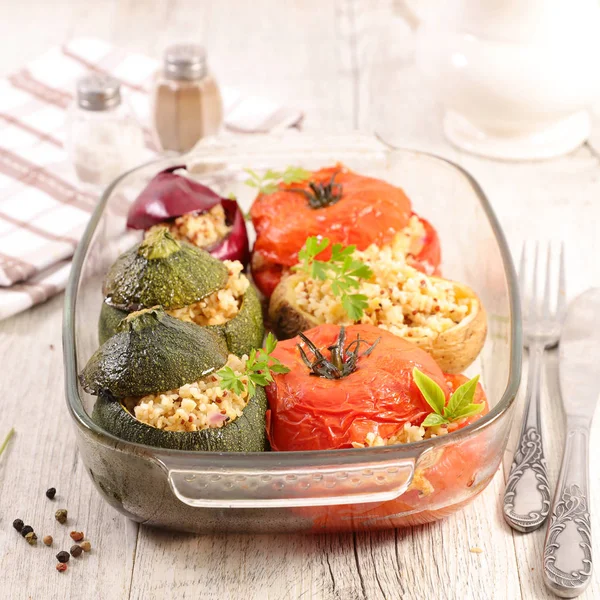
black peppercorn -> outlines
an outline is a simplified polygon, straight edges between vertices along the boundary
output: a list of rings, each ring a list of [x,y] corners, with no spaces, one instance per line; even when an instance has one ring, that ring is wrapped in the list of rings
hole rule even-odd
[[[29,533],[34,531],[32,527],[28,525],[26,525],[22,527],[20,531],[21,535],[24,537]]]
[[[46,491],[46,494],[47,498],[52,499],[50,500],[54,499],[54,498],[56,494],[56,490],[53,486]]]
[[[13,522],[13,527],[19,532],[23,529],[24,525],[24,522],[20,519],[15,519]]]
[[[56,556],[57,560],[61,563],[65,563],[69,561],[70,557],[69,552],[64,551],[60,551]]]
[[[70,548],[70,553],[73,557],[77,557],[81,555],[83,551],[82,547],[76,544]]]

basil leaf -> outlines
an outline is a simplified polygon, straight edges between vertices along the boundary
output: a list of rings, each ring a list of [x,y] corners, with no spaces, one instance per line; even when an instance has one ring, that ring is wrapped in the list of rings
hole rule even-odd
[[[477,404],[473,403],[465,407],[458,413],[452,417],[452,420],[457,420],[459,419],[476,415],[483,411],[485,404],[483,403],[479,403]]]
[[[413,379],[427,402],[438,415],[443,415],[443,412],[445,404],[445,396],[443,391],[439,385],[429,377],[415,367],[413,370]]]
[[[436,426],[448,423],[447,419],[441,415],[434,413],[430,413],[421,424],[424,427]]]
[[[461,385],[455,390],[450,399],[446,408],[446,413],[449,418],[453,418],[453,416],[459,413],[465,407],[472,403],[476,391],[476,387],[479,380],[479,374],[477,376]]]

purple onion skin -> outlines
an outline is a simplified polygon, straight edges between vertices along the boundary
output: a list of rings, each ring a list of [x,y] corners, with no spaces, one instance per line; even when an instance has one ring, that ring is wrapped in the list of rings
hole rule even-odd
[[[206,249],[212,255],[221,260],[238,260],[246,267],[250,258],[249,243],[244,216],[236,201],[222,197],[206,186],[173,172],[179,169],[185,169],[185,165],[179,165],[160,172],[150,181],[131,206],[127,217],[127,227],[134,229],[147,229],[155,225],[189,213],[204,213],[220,203],[223,207],[226,217],[226,223],[232,228],[229,234],[218,243]]]
[[[215,257],[221,260],[237,260],[242,263],[245,267],[249,264],[250,258],[249,241],[244,216],[237,202],[231,199],[221,199],[221,203],[224,209],[226,217],[226,223],[232,228],[228,235],[215,245],[207,250]]]

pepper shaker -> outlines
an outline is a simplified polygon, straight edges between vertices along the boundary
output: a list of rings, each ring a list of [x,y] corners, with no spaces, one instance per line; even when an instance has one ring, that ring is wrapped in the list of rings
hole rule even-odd
[[[173,45],[165,51],[163,69],[157,73],[153,94],[153,107],[152,112],[154,129],[159,146],[166,151],[187,152],[203,137],[216,134],[220,129],[223,118],[223,109],[222,100],[218,84],[208,69],[206,51],[201,45]]]

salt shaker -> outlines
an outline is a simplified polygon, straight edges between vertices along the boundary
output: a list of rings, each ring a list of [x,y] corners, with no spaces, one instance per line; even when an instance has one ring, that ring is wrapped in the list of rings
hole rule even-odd
[[[140,164],[145,158],[145,149],[143,132],[128,104],[122,101],[119,81],[112,77],[96,74],[92,74],[77,80],[76,98],[69,110],[67,125],[67,147],[71,161],[80,180],[85,183],[97,186],[104,186],[111,182],[122,173]]]
[[[223,109],[222,100],[218,84],[208,70],[206,51],[201,45],[174,45],[165,50],[163,67],[156,75],[153,96],[153,123],[157,141],[161,148],[166,151],[187,152],[203,137],[216,134],[220,129],[223,118]]]

